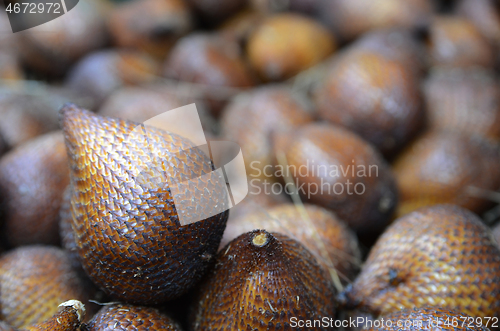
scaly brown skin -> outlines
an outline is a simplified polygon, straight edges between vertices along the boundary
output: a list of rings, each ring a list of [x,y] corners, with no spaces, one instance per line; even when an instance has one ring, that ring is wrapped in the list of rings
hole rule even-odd
[[[305,95],[301,98],[300,94],[282,86],[269,86],[256,89],[252,92],[235,98],[226,107],[221,118],[222,136],[226,139],[238,143],[242,151],[250,181],[255,178],[259,178],[268,182],[273,182],[272,171],[270,176],[264,172],[265,166],[272,165],[274,158],[271,141],[274,133],[291,129],[313,121],[312,111],[307,103]]]
[[[84,305],[80,302],[76,300],[70,300],[59,305],[57,313],[53,316],[45,321],[41,323],[33,325],[19,331],[77,331],[81,330],[80,327],[85,316],[85,309]]]
[[[0,195],[3,202],[4,236],[9,245],[16,246],[34,244],[51,244],[55,245],[59,243],[58,216],[64,189],[69,183],[69,174],[68,161],[62,132],[58,131],[37,137],[29,142],[10,151],[0,161]]]
[[[282,165],[285,171],[289,169],[296,185],[302,187],[299,191],[306,201],[322,206],[333,211],[353,229],[357,232],[358,236],[366,238],[372,238],[381,233],[388,223],[397,202],[397,190],[391,170],[378,152],[369,144],[353,133],[341,127],[322,123],[306,124],[290,133],[278,135],[273,149],[278,156],[281,150],[286,157],[289,166]]]
[[[467,67],[480,66],[489,68],[495,65],[495,53],[488,41],[479,31],[471,21],[460,17],[446,16],[436,16],[430,26],[429,50],[432,65],[442,65],[454,67]]]
[[[187,139],[152,127],[138,127],[138,123],[98,116],[68,104],[61,111],[61,122],[64,130],[71,167],[72,213],[75,242],[85,271],[102,290],[113,297],[128,302],[146,304],[160,303],[178,296],[185,292],[199,280],[217,249],[226,223],[228,212],[226,211],[201,221],[181,226],[170,189],[170,178],[182,182],[204,175],[195,188],[186,188],[184,201],[193,201],[190,197],[200,198],[199,193],[210,190],[212,201],[190,206],[189,216],[204,215],[214,211],[213,206],[228,206],[228,199],[218,174],[214,172],[210,159]],[[188,151],[180,153],[183,148]]]
[[[346,290],[344,299],[347,306],[367,310],[375,314],[388,314],[404,308],[438,307],[457,310],[474,317],[494,317],[500,315],[500,251],[492,236],[491,230],[484,225],[478,217],[467,210],[454,205],[440,205],[421,209],[400,218],[394,222],[379,239],[373,248],[360,274],[350,288]]]
[[[373,331],[410,331],[455,330],[453,331],[465,330],[470,331],[475,330],[488,331],[489,329],[480,323],[476,323],[476,317],[470,316],[461,312],[448,310],[439,308],[416,308],[412,309],[406,309],[382,316],[384,322],[378,327],[373,327],[367,328],[364,330]],[[488,320],[484,319],[483,322],[487,323]],[[489,323],[491,326],[492,322],[490,319]]]
[[[401,149],[418,131],[422,127],[424,115],[420,100],[419,80],[415,77],[415,73],[398,60],[394,60],[372,47],[365,46],[351,48],[328,67],[326,78],[315,92],[314,98],[320,117],[335,124],[346,127],[355,132],[374,145],[386,156],[390,156]]]
[[[194,302],[194,314],[191,328],[196,331],[211,330],[256,330],[261,331],[290,330],[290,318],[307,319],[320,318],[324,316],[334,318],[336,312],[335,291],[330,277],[326,269],[318,265],[314,257],[299,242],[277,233],[269,233],[264,230],[256,230],[239,236],[218,253],[215,267],[201,285],[198,297]]]
[[[131,331],[143,331],[141,330],[158,331],[164,330],[171,331],[182,331],[179,325],[169,317],[161,313],[156,309],[148,307],[136,306],[128,304],[114,304],[112,305],[103,307],[94,317],[90,323],[86,326],[88,331],[110,331],[114,330]]]
[[[500,139],[500,86],[496,77],[492,72],[479,68],[465,68],[461,69],[453,67],[454,68],[435,68],[424,84],[424,94],[426,102],[427,125],[432,130],[441,131],[448,130],[471,134],[476,134],[495,139]]]
[[[14,327],[19,328],[42,322],[56,313],[58,305],[62,302],[75,299],[86,303],[89,298],[89,294],[83,282],[72,268],[68,255],[59,248],[47,246],[24,246],[6,253],[0,260],[0,303],[2,319]]]
[[[286,13],[269,17],[258,26],[249,39],[247,49],[249,61],[260,77],[267,81],[280,81],[291,77],[325,59],[336,49],[336,43],[332,34],[323,26],[310,18],[296,14]]]
[[[417,139],[404,151],[400,154],[394,163],[393,168],[400,193],[401,203],[398,207],[398,215],[403,215],[420,207],[444,203],[456,204],[479,214],[488,209],[493,204],[484,194],[490,191],[496,191],[500,186],[500,172],[498,166],[500,158],[500,149],[498,144],[479,137],[472,137],[460,132],[439,132],[433,131],[425,134]]]
[[[287,235],[304,245],[316,258],[318,262],[326,268],[334,267],[341,281],[352,281],[361,263],[361,256],[356,235],[347,226],[344,222],[336,217],[334,213],[318,206],[306,204],[304,208],[310,223],[307,219],[303,219],[300,209],[293,204],[287,203],[261,210],[257,210],[252,213],[237,219],[229,219],[221,244],[225,246],[235,238],[247,232],[257,229],[264,229],[269,232],[275,232]]]

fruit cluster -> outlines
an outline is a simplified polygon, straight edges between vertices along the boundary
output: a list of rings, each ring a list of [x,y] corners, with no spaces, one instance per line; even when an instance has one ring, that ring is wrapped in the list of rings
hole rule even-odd
[[[53,21],[12,34],[7,0],[0,10],[0,331],[25,330],[97,331],[104,330],[328,330],[486,330],[500,328],[500,92],[498,51],[500,47],[500,4],[488,0],[84,0]],[[234,141],[241,149],[247,178],[248,196],[235,206],[231,180],[214,159],[215,150],[200,145],[186,136],[152,125],[150,119],[195,102],[205,138]],[[181,217],[186,214],[197,221],[185,224]]]

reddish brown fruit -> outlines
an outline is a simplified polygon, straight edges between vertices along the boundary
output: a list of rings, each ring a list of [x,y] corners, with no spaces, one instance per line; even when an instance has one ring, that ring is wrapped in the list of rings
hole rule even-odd
[[[368,31],[380,28],[394,27],[397,28],[408,28],[413,29],[425,26],[432,9],[431,1],[427,0],[402,1],[398,0],[380,0],[375,2],[370,0],[344,0],[328,1],[322,1],[319,9],[319,13],[323,20],[344,40],[351,40]]]
[[[187,33],[191,28],[193,23],[189,9],[185,2],[181,0],[137,0],[125,3],[113,10],[110,16],[108,25],[114,42],[118,47],[131,48],[136,48],[148,53],[156,58],[163,59],[176,40],[178,38]]]
[[[424,92],[426,104],[426,115],[429,129],[440,131],[455,131],[473,135],[476,134],[495,139],[500,138],[500,86],[495,75],[491,72],[477,68],[460,69],[456,68],[451,69],[441,68],[433,71],[424,84]]]
[[[217,249],[227,220],[227,211],[201,221],[181,226],[168,179],[176,178],[182,181],[205,175],[195,188],[186,189],[186,199],[199,198],[199,192],[210,191],[213,204],[200,204],[191,208],[189,216],[204,215],[213,211],[212,206],[223,207],[228,205],[227,197],[217,173],[213,171],[211,160],[187,139],[152,127],[138,127],[138,123],[98,116],[72,105],[68,105],[61,110],[61,122],[64,130],[71,168],[73,230],[77,247],[84,269],[90,277],[105,293],[124,301],[145,304],[159,303],[183,294],[199,280]],[[183,148],[191,148],[184,153],[180,153]]]
[[[335,50],[336,46],[335,40],[328,30],[312,19],[295,14],[288,13],[271,16],[266,20],[257,28],[249,39],[248,47],[248,57],[253,67],[264,80],[271,81],[277,81],[289,78],[310,67],[318,63],[329,55]]]
[[[371,31],[365,34],[361,37],[353,44],[352,48],[365,51],[376,53],[389,61],[393,61],[401,63],[405,69],[414,72],[417,78],[421,77],[427,66],[427,55],[425,47],[419,41],[410,30],[393,28],[388,28]]]
[[[58,248],[47,246],[25,246],[11,251],[2,256],[0,260],[0,283],[1,291],[0,298],[2,319],[14,327],[24,327],[45,321],[57,312],[58,305],[65,301],[75,299],[86,303],[90,296],[82,281],[71,267],[69,259],[65,252]]]
[[[153,331],[167,330],[168,331],[181,331],[180,326],[169,317],[161,313],[156,309],[148,307],[135,306],[126,304],[113,304],[102,308],[94,317],[87,327],[89,331],[109,331],[113,330],[134,331],[146,330]]]
[[[368,46],[358,48],[354,48],[347,52],[330,66],[325,79],[316,91],[314,99],[321,117],[333,123],[347,127],[357,133],[377,147],[384,155],[388,156],[392,155],[408,142],[419,130],[423,121],[423,113],[420,101],[419,82],[415,77],[414,72],[399,61],[386,57],[380,51],[371,51]]]
[[[104,45],[106,41],[106,35],[103,16],[99,7],[102,5],[99,1],[84,1],[70,11],[68,13],[41,25],[16,33],[19,49],[19,53],[23,61],[31,67],[45,74],[54,75],[58,76],[64,74],[69,66],[77,60],[81,56]]]
[[[473,22],[480,32],[492,42],[498,44],[500,41],[500,15],[497,8],[497,2],[494,0],[458,0],[457,9],[458,14],[463,16]]]
[[[498,167],[500,148],[495,144],[478,137],[470,137],[457,132],[430,132],[421,137],[399,156],[394,165],[394,171],[400,192],[401,202],[398,213],[402,215],[423,206],[445,203],[455,204],[479,213],[486,210],[491,204],[488,198],[489,191],[496,191],[500,186],[500,173]]]
[[[10,246],[33,244],[57,244],[59,240],[58,224],[59,220],[59,210],[61,205],[64,188],[69,184],[69,169],[63,134],[59,131],[41,136],[16,148],[5,155],[0,161],[0,193],[3,203],[4,236]]]
[[[101,103],[109,94],[123,86],[138,85],[151,82],[157,78],[158,68],[158,64],[151,58],[145,54],[137,51],[129,50],[119,50],[107,50],[90,53],[74,66],[68,76],[67,83],[68,86],[77,90],[95,100],[97,104]]]
[[[164,71],[164,75],[168,77],[187,82],[201,84],[199,87],[202,88],[201,95],[209,101],[214,114],[218,114],[224,104],[223,100],[225,99],[233,92],[231,88],[246,88],[254,85],[255,81],[250,71],[247,67],[242,57],[240,46],[234,40],[217,35],[203,34],[198,33],[190,35],[181,39],[175,46],[165,64]]]
[[[20,94],[9,92],[0,97],[0,131],[0,135],[3,139],[7,148],[12,148],[26,142],[35,137],[53,130],[57,129],[57,116],[55,116],[57,112],[53,110],[54,104],[50,103],[45,97],[20,93]],[[54,95],[48,94],[52,101],[56,99]]]
[[[382,231],[387,224],[394,210],[397,200],[396,186],[390,168],[375,149],[356,135],[340,127],[323,124],[308,124],[292,132],[280,135],[275,144],[275,151],[278,156],[283,152],[289,166],[283,164],[275,170],[277,174],[285,174],[289,170],[294,182],[303,198],[307,201],[320,205],[333,211],[361,236],[373,237]]]
[[[197,331],[218,329],[223,330],[248,329],[255,330],[284,330],[290,328],[290,320],[293,316],[300,320],[320,318],[326,316],[335,318],[336,306],[334,297],[335,292],[327,271],[318,265],[312,255],[299,243],[283,235],[275,233],[271,234],[263,230],[256,230],[238,237],[218,254],[215,267],[208,276],[200,289],[198,298],[194,306],[194,316],[192,320],[192,329]]]
[[[53,316],[47,320],[43,322],[26,328],[20,331],[77,331],[81,330],[81,325],[85,316],[85,309],[84,305],[80,302],[76,300],[70,300],[60,304],[58,308],[58,312]]]
[[[359,276],[345,294],[346,300],[348,306],[366,309],[375,314],[387,314],[406,308],[438,307],[457,310],[474,317],[498,317],[500,313],[500,250],[492,238],[491,232],[477,216],[466,210],[452,205],[439,205],[421,209],[396,220],[379,239],[373,248]]]
[[[257,229],[264,229],[269,232],[275,232],[284,234],[296,240],[305,246],[315,257],[318,262],[326,268],[335,269],[340,280],[348,282],[352,280],[361,262],[361,256],[356,236],[343,221],[339,220],[332,212],[318,206],[310,205],[304,205],[304,217],[300,208],[290,204],[283,204],[275,207],[263,209],[236,219],[230,219],[226,228],[221,244],[225,246],[235,238],[247,232]]]
[[[492,320],[484,319],[484,320],[455,311],[438,308],[416,308],[412,309],[406,309],[387,315],[382,316],[383,321],[380,327],[376,327],[366,328],[366,330],[373,331],[379,330],[390,331],[412,331],[453,330],[457,331],[462,330],[470,331],[475,330],[488,331],[489,329],[481,324],[481,320],[485,323],[493,324]]]
[[[246,165],[247,174],[251,177],[271,181],[273,176],[265,171],[273,162],[274,157],[271,142],[274,133],[286,130],[290,130],[301,125],[312,122],[312,112],[305,96],[286,87],[278,86],[262,87],[251,92],[234,98],[225,109],[221,121],[222,131],[221,135],[226,139],[238,143],[242,150]]]
[[[429,52],[431,57],[431,61],[433,65],[442,65],[454,67],[467,67],[474,66],[493,67],[495,60],[494,53],[492,47],[471,22],[465,19],[458,17],[443,17],[435,17],[430,28]]]
[[[109,96],[109,97],[99,110],[99,114],[104,116],[115,117],[141,123],[167,111],[196,102],[196,106],[203,128],[211,132],[215,129],[216,124],[215,120],[208,111],[206,106],[202,100],[196,100],[185,91],[172,86],[152,85],[151,86],[135,87],[127,87],[119,89]]]

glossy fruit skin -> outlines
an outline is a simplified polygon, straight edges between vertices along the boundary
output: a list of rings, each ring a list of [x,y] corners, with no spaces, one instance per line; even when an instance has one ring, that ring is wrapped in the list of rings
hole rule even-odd
[[[10,246],[16,246],[32,244],[51,244],[55,245],[59,243],[58,218],[64,188],[69,184],[69,170],[64,138],[61,131],[55,131],[38,137],[10,151],[0,161],[0,193],[3,204],[3,230],[5,239]]]
[[[477,136],[472,137],[456,132],[434,132],[426,133],[409,146],[395,161],[393,168],[401,198],[401,204],[398,208],[398,214],[402,215],[419,207],[444,203],[456,204],[477,213],[484,212],[493,202],[481,195],[489,191],[496,191],[500,186],[500,174],[498,170],[500,151],[497,144]]]
[[[124,87],[112,93],[106,100],[100,108],[98,113],[103,116],[114,117],[142,123],[158,115],[173,109],[195,103],[203,128],[208,132],[213,132],[216,125],[215,120],[210,114],[207,106],[202,100],[193,98],[189,92],[178,89],[174,86],[155,84],[132,87]]]
[[[469,211],[454,205],[438,205],[421,209],[397,219],[379,239],[371,251],[359,276],[345,294],[347,305],[367,310],[375,314],[387,314],[406,308],[438,307],[457,310],[474,317],[491,317],[498,316],[500,312],[500,250],[492,237],[491,232],[478,217]]]
[[[328,67],[326,77],[314,94],[314,100],[321,118],[350,129],[358,134],[378,148],[386,156],[390,156],[402,148],[422,127],[424,115],[420,100],[419,82],[416,78],[414,72],[406,67],[403,63],[385,56],[379,51],[371,50],[366,46],[348,50]]]
[[[473,135],[475,134],[495,139],[500,138],[500,84],[493,73],[479,68],[435,68],[425,82],[423,87],[426,104],[427,125],[429,129],[440,131],[455,131]]]
[[[140,0],[126,3],[119,6],[112,12],[109,18],[108,25],[114,44],[118,47],[139,49],[159,59],[163,59],[176,40],[191,30],[193,24],[190,11],[186,3],[181,0]]]
[[[61,123],[64,131],[71,168],[71,200],[74,237],[84,269],[93,281],[106,293],[122,301],[141,304],[155,304],[174,298],[185,292],[199,280],[216,251],[227,220],[227,211],[201,221],[181,227],[170,189],[169,178],[176,178],[182,181],[207,174],[197,188],[202,192],[207,189],[212,190],[215,205],[227,206],[228,201],[210,160],[200,149],[192,148],[186,153],[176,154],[183,148],[193,147],[191,142],[179,136],[151,127],[147,127],[147,140],[143,129],[137,129],[138,123],[98,116],[72,105],[67,105],[61,111]],[[192,215],[209,212],[210,204],[193,206]],[[151,155],[156,156],[161,162],[156,161]],[[186,191],[187,198],[190,192]]]
[[[62,15],[56,20],[52,20],[42,25],[44,26],[37,26],[17,33],[18,48],[19,54],[24,63],[30,67],[46,75],[60,76],[64,74],[70,65],[80,58],[84,54],[104,46],[106,42],[106,34],[103,14],[100,7],[103,4],[98,1],[86,1],[72,9],[70,15]]]
[[[431,1],[427,0],[406,1],[390,0],[383,0],[375,2],[368,0],[339,0],[335,1],[323,0],[319,7],[319,14],[323,21],[328,25],[344,40],[352,40],[366,32],[372,30],[389,27],[415,29],[425,27],[432,9]]]
[[[250,62],[260,77],[267,81],[280,81],[291,77],[323,60],[335,50],[336,46],[335,40],[329,31],[314,20],[297,14],[286,13],[272,16],[263,22],[253,33],[250,37],[247,48],[248,56]]]
[[[296,240],[306,247],[315,257],[320,264],[326,268],[335,269],[340,280],[346,282],[352,281],[361,263],[361,254],[357,238],[353,231],[333,213],[321,207],[309,204],[303,205],[308,219],[304,219],[298,206],[288,203],[268,208],[257,209],[252,213],[236,219],[229,219],[221,244],[225,246],[235,238],[247,232],[257,229],[264,229],[269,232],[282,233]]]
[[[255,84],[255,78],[243,59],[240,45],[234,40],[220,35],[203,33],[194,33],[179,40],[174,47],[164,65],[163,72],[164,76],[181,81],[199,84],[208,90],[201,92],[203,98],[209,101],[212,111],[215,115],[219,114],[225,103],[224,101],[230,94],[224,88],[233,88],[242,89],[250,87]]]
[[[145,84],[150,82],[157,78],[158,66],[157,62],[145,53],[136,50],[124,49],[116,49],[112,50],[102,50],[91,53],[82,58],[70,71],[66,80],[66,85],[81,92],[94,100],[96,104],[100,104],[114,91],[124,86],[131,86]]]
[[[371,331],[381,330],[392,331],[400,330],[400,331],[435,330],[439,327],[439,330],[478,330],[485,331],[489,330],[488,328],[476,323],[476,318],[462,313],[461,312],[438,308],[416,308],[412,309],[406,309],[381,317],[386,321],[384,327],[378,328],[374,327],[365,329]],[[475,321],[471,324],[469,321]],[[391,326],[387,325],[391,322]],[[456,327],[452,326],[456,323]],[[398,322],[401,324],[398,327]]]
[[[444,65],[454,67],[468,67],[475,66],[492,67],[495,62],[495,57],[493,49],[486,39],[469,20],[458,17],[443,17],[435,17],[430,27],[430,34],[429,51],[432,65]]]
[[[56,247],[48,246],[34,246],[21,247],[4,254],[0,260],[0,284],[2,291],[0,295],[2,319],[14,327],[24,327],[45,321],[57,312],[58,305],[65,301],[75,299],[87,302],[90,296],[82,281],[72,268],[68,257],[64,251]]]
[[[221,120],[221,135],[226,139],[238,143],[242,150],[243,155],[249,180],[259,178],[263,180],[272,181],[272,176],[266,173],[265,167],[272,164],[274,157],[271,143],[274,134],[283,131],[290,130],[313,121],[312,107],[307,102],[306,96],[293,91],[286,87],[277,85],[258,88],[241,96],[235,97],[224,110]]]
[[[295,131],[278,136],[274,144],[275,153],[283,152],[288,162],[288,167],[283,166],[284,170],[291,169],[295,185],[304,188],[298,191],[306,201],[322,206],[334,212],[362,237],[373,237],[380,233],[388,223],[397,203],[398,197],[397,189],[391,170],[388,165],[374,148],[355,134],[341,127],[322,123],[304,125]],[[318,189],[325,185],[325,189]]]
[[[263,230],[255,230],[238,237],[218,253],[215,266],[201,286],[198,297],[194,302],[192,325],[194,331],[211,330],[232,330],[236,329],[267,330],[290,330],[290,318],[309,319],[327,316],[334,318],[336,311],[333,285],[326,270],[319,266],[312,255],[298,242],[278,233],[269,233]]]
[[[168,331],[181,331],[180,326],[169,317],[162,314],[156,309],[148,307],[136,306],[128,304],[113,304],[102,308],[94,317],[92,321],[88,323],[87,330],[90,331],[109,331],[113,330],[134,331],[148,330],[153,331],[167,330]]]

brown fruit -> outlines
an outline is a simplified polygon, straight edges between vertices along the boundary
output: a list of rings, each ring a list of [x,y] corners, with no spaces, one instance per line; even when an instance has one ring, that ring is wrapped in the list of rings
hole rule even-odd
[[[193,24],[188,6],[181,0],[136,0],[125,3],[113,10],[110,16],[108,25],[115,45],[126,48],[135,48],[144,51],[157,58],[163,59],[176,40],[190,30]]]
[[[76,300],[70,300],[60,304],[58,307],[58,312],[53,316],[47,320],[38,324],[31,326],[21,330],[22,331],[77,331],[81,330],[81,325],[85,316],[85,309],[84,305],[80,302]]]
[[[383,321],[380,327],[376,327],[366,328],[366,330],[373,331],[379,330],[390,331],[407,331],[456,330],[465,330],[470,331],[475,330],[488,331],[489,329],[481,324],[481,319],[456,311],[451,311],[446,309],[436,308],[416,308],[412,309],[405,309],[382,317]],[[483,322],[488,322],[492,326],[492,322],[484,318]]]
[[[447,309],[454,309],[475,317],[497,317],[500,313],[500,250],[492,237],[491,232],[477,216],[466,210],[454,205],[440,205],[421,209],[396,220],[379,239],[371,251],[359,276],[345,294],[347,306],[365,309],[376,314],[384,314],[391,313],[403,308],[439,307]]]
[[[256,27],[260,25],[262,21],[266,18],[265,14],[256,10],[248,9],[238,13],[227,20],[220,26],[218,30],[220,34],[224,35],[225,37],[234,39],[241,43],[246,43],[249,37]]]
[[[1,290],[0,297],[2,319],[14,327],[26,327],[35,323],[40,323],[46,320],[56,313],[58,305],[68,300],[78,300],[86,303],[90,296],[82,281],[71,267],[69,259],[65,252],[58,248],[47,246],[24,246],[8,252],[0,258],[0,286]]]
[[[264,21],[254,32],[250,38],[247,47],[249,60],[255,70],[264,80],[271,81],[277,81],[287,79],[316,64],[328,57],[336,49],[336,44],[334,38],[328,30],[312,19],[295,14],[287,13],[273,16]]]
[[[335,292],[327,271],[318,265],[313,256],[298,242],[278,233],[269,233],[263,230],[256,230],[240,236],[219,252],[215,266],[202,285],[194,305],[194,315],[191,321],[193,330],[197,331],[218,329],[223,330],[247,329],[252,330],[289,330],[291,317],[299,319],[318,319],[325,316],[334,317],[336,311]]]
[[[315,92],[314,99],[321,117],[335,124],[344,126],[352,130],[373,144],[386,156],[391,156],[408,142],[419,130],[423,121],[423,112],[420,100],[419,83],[411,69],[406,68],[403,63],[384,56],[381,52],[353,48],[335,61],[328,69],[325,79]]]
[[[428,17],[432,10],[432,6],[431,1],[427,0],[402,1],[398,0],[380,0],[375,2],[370,0],[339,0],[333,1],[327,0],[323,0],[319,8],[319,13],[325,23],[326,23],[344,40],[351,40],[370,30],[389,27],[414,29],[422,27],[427,24]]]
[[[257,229],[264,229],[269,232],[275,232],[284,234],[296,240],[305,246],[315,257],[318,262],[326,268],[334,268],[340,280],[348,282],[352,280],[361,262],[361,256],[356,235],[346,225],[343,221],[337,218],[335,214],[321,207],[305,204],[304,209],[305,215],[303,215],[300,208],[290,204],[283,204],[269,208],[255,211],[238,219],[229,219],[221,244],[225,246],[235,238],[247,232]]]
[[[58,217],[64,189],[69,183],[69,172],[68,161],[62,132],[58,131],[40,136],[14,149],[5,155],[0,161],[0,193],[3,203],[3,230],[5,238],[10,246],[17,246],[31,244],[59,244]]]
[[[160,303],[184,293],[199,280],[217,249],[227,220],[227,211],[197,222],[181,226],[177,208],[174,203],[171,180],[182,182],[202,176],[194,188],[181,185],[177,189],[184,194],[176,198],[181,199],[200,199],[200,194],[208,193],[207,202],[190,207],[189,217],[228,209],[228,198],[219,174],[213,171],[211,160],[187,139],[155,128],[142,126],[138,123],[98,116],[68,104],[61,111],[61,123],[64,131],[71,167],[71,200],[74,236],[83,267],[92,280],[105,292],[117,299],[129,302],[144,304]]]
[[[31,95],[28,93],[13,93],[9,91],[0,95],[0,119],[0,135],[3,139],[7,148],[12,148],[26,142],[35,137],[53,130],[57,129],[57,112],[51,108],[55,106],[48,99],[38,95]],[[57,98],[48,92],[46,95],[53,101]]]
[[[186,0],[198,15],[201,20],[205,23],[210,24],[214,24],[219,23],[224,20],[230,17],[237,12],[243,8],[244,8],[248,0]]]
[[[210,132],[214,130],[216,125],[215,120],[208,111],[206,106],[202,100],[195,100],[187,93],[183,93],[183,91],[172,86],[152,85],[153,86],[131,87],[125,87],[118,90],[111,94],[99,110],[100,115],[119,118],[137,122],[143,122],[167,111],[196,102],[196,106],[203,127]]]
[[[430,129],[441,131],[450,130],[470,134],[476,134],[495,139],[500,138],[500,87],[498,80],[492,72],[478,68],[440,68],[433,71],[424,84],[424,93],[426,104],[426,110],[427,124]]]
[[[286,174],[288,169],[300,194],[305,200],[332,210],[362,237],[372,237],[381,232],[388,223],[397,202],[397,192],[392,173],[389,167],[376,150],[370,145],[353,133],[341,127],[324,124],[307,124],[296,130],[279,136],[275,144],[275,151],[278,156],[282,152],[287,160],[288,165],[283,164],[275,170],[277,174]]]
[[[89,331],[109,331],[113,330],[134,331],[146,330],[153,331],[167,330],[170,331],[181,331],[180,326],[169,317],[161,313],[156,309],[148,307],[136,306],[125,304],[113,304],[102,308],[94,317],[87,327]]]
[[[419,78],[425,70],[427,65],[427,55],[425,47],[419,41],[410,30],[393,28],[385,28],[371,31],[365,34],[353,43],[353,49],[377,53],[384,58],[390,61],[400,62],[406,70],[410,70],[415,73],[416,77]]]
[[[44,74],[60,76],[65,73],[68,67],[83,55],[89,52],[105,45],[106,41],[106,35],[103,17],[100,8],[101,4],[97,1],[85,1],[76,6],[66,14],[41,25],[22,31],[16,33],[19,47],[19,53],[21,58],[27,65]]]
[[[20,80],[24,79],[24,74],[20,64],[16,53],[11,51],[0,51],[0,78],[3,82],[3,84],[9,85],[13,85],[18,84]]]
[[[495,62],[495,56],[492,47],[473,24],[466,19],[458,17],[450,17],[443,16],[434,18],[430,28],[429,51],[431,58],[432,65],[444,65],[454,67],[464,67],[477,66],[492,67]]]
[[[114,50],[103,50],[91,53],[85,57],[73,67],[69,74],[66,82],[69,87],[76,89],[91,98],[96,100],[97,104],[102,103],[106,97],[116,90],[123,86],[144,84],[151,82],[157,78],[158,64],[151,58],[145,54],[134,50],[116,49]]]
[[[218,114],[225,103],[222,101],[226,99],[234,92],[232,88],[246,88],[254,85],[255,81],[252,74],[243,59],[241,49],[237,42],[230,38],[225,38],[220,35],[195,33],[180,39],[172,50],[169,57],[164,66],[164,75],[168,77],[182,81],[199,84],[201,90],[200,94],[209,101],[214,114]]]
[[[457,13],[473,22],[479,31],[492,42],[498,44],[500,41],[500,15],[497,8],[498,3],[494,0],[459,0],[457,6]]]
[[[399,209],[399,216],[423,206],[444,203],[455,204],[479,213],[486,210],[492,204],[488,199],[489,190],[494,191],[500,187],[500,176],[498,165],[500,155],[499,147],[495,144],[478,137],[472,137],[456,132],[429,132],[417,140],[402,153],[395,162],[393,168],[400,192],[401,202]]]
[[[242,150],[246,165],[247,174],[251,177],[272,180],[272,174],[268,174],[265,169],[272,165],[274,157],[271,142],[273,134],[284,130],[288,130],[313,121],[311,106],[307,102],[306,96],[293,91],[287,87],[275,85],[258,88],[251,92],[235,97],[224,110],[221,120],[221,135],[226,139],[238,143]]]

